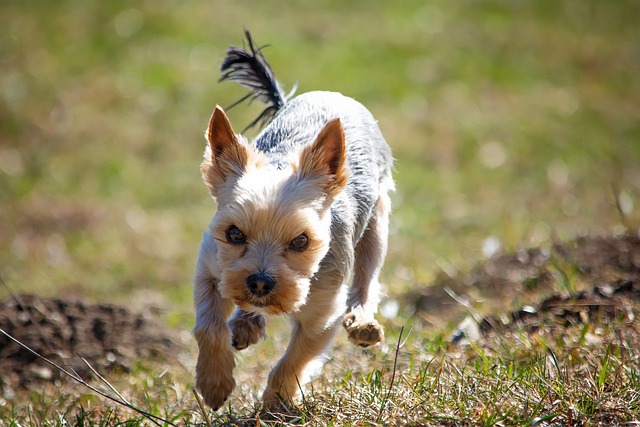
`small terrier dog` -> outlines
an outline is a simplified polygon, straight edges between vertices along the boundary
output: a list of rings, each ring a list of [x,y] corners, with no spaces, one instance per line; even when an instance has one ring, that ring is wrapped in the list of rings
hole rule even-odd
[[[366,348],[384,340],[383,328],[374,318],[380,298],[379,274],[386,254],[390,205],[388,193],[394,189],[391,152],[370,112],[355,100],[334,92],[309,92],[293,98],[283,92],[261,51],[246,30],[249,49],[230,47],[221,67],[222,80],[236,81],[250,88],[251,92],[240,101],[259,99],[268,107],[250,126],[262,122],[267,125],[251,144],[240,134],[236,134],[222,108],[216,106],[205,133],[207,144],[200,170],[211,195],[217,202],[217,210],[202,240],[194,276],[195,334],[199,349],[196,370],[196,385],[207,404],[216,410],[224,403],[234,388],[234,350],[242,350],[265,337],[266,316],[288,314],[292,325],[291,339],[285,354],[269,374],[263,400],[266,407],[296,397],[308,367],[323,357],[340,325],[345,328],[351,342]]]

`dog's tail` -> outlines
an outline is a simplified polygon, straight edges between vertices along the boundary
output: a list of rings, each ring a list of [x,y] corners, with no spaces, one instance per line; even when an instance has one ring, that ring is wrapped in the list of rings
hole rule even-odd
[[[227,49],[226,56],[221,65],[222,76],[219,81],[235,81],[250,89],[249,93],[227,108],[231,108],[248,99],[250,103],[257,99],[267,105],[266,109],[252,122],[245,128],[243,132],[259,123],[264,125],[270,122],[285,105],[287,101],[295,91],[295,87],[289,94],[285,93],[273,73],[262,52],[262,47],[256,47],[249,31],[245,29],[245,34],[249,49],[232,46]]]

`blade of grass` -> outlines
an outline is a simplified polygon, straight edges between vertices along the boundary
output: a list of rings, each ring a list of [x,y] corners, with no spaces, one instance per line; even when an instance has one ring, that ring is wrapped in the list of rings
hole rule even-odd
[[[390,397],[393,388],[397,370],[397,365],[399,353],[401,346],[404,328],[402,325],[399,335],[396,347],[392,376],[389,387],[388,391],[381,405],[376,422],[376,423],[380,422],[383,412]]]
[[[197,402],[202,415],[204,420],[205,420],[207,427],[212,427],[207,411],[201,398],[195,389],[192,389],[193,394]]]

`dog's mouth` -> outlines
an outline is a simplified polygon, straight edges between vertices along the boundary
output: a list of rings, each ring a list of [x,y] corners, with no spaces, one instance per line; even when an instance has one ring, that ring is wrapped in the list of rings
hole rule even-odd
[[[259,308],[263,308],[268,307],[271,305],[269,302],[262,299],[254,299],[250,301],[249,300],[249,304],[255,307]]]
[[[258,298],[254,297],[250,297],[240,301],[235,301],[236,305],[240,306],[246,311],[259,313],[269,315],[279,315],[288,313],[291,311],[284,308],[275,298],[263,297]]]
[[[252,312],[257,312],[264,313],[271,312],[275,309],[278,307],[271,300],[271,298],[266,297],[262,297],[258,298],[253,296],[246,296],[245,298],[238,300],[234,301],[236,305],[242,307],[245,311]]]
[[[304,287],[296,283],[291,291],[285,292],[288,288],[282,286],[279,290],[274,288],[271,292],[264,294],[250,290],[249,286],[238,286],[228,285],[220,288],[222,296],[231,299],[233,303],[248,312],[252,312],[267,315],[280,315],[298,312],[306,302],[307,291],[306,293]]]

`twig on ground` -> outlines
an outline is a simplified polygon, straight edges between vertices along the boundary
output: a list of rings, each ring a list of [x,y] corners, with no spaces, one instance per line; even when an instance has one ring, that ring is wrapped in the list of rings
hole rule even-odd
[[[76,355],[84,362],[94,375],[95,375],[104,383],[108,386],[108,388],[118,396],[118,398],[128,405],[131,405],[115,388],[101,375],[96,371],[93,367],[85,358],[78,354]]]

